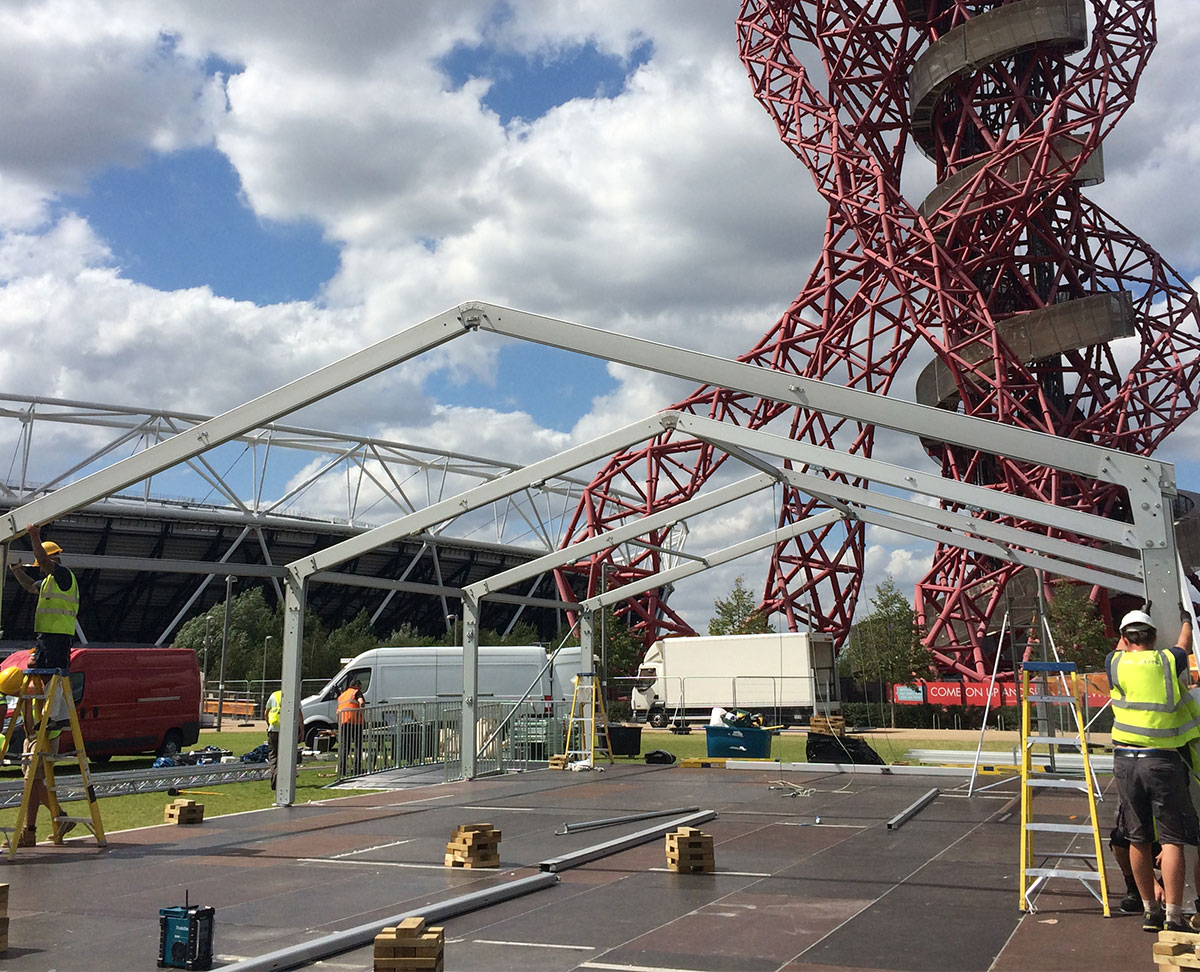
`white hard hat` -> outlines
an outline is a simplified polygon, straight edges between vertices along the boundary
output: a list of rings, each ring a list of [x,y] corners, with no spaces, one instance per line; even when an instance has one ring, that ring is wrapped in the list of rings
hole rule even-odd
[[[1156,627],[1150,615],[1143,611],[1139,610],[1135,610],[1126,614],[1120,622],[1119,629],[1123,632],[1126,628],[1135,627],[1147,627],[1156,631]]]

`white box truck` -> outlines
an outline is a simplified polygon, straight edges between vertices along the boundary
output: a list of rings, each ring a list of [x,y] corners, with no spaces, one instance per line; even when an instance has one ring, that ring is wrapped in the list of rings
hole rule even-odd
[[[746,710],[763,715],[768,725],[795,725],[813,715],[840,711],[833,642],[828,635],[801,633],[772,633],[750,635],[667,638],[653,643],[640,664],[630,699],[635,720],[644,720],[660,728],[679,721],[708,721],[714,707]]]
[[[321,730],[337,729],[337,697],[355,678],[361,681],[366,704],[403,701],[453,701],[462,695],[462,646],[419,646],[374,648],[356,657],[317,693],[300,700],[305,737],[310,743]],[[543,646],[479,646],[479,699],[519,699],[534,681],[549,657]],[[571,680],[580,670],[580,648],[567,646],[559,651],[553,663],[530,694],[530,698],[571,702],[573,687]]]

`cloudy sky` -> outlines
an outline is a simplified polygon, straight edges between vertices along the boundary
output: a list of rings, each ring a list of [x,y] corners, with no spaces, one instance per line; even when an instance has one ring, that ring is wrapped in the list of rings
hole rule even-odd
[[[745,351],[782,313],[815,260],[824,214],[805,170],[779,142],[736,57],[735,2],[460,2],[445,4],[351,2],[6,0],[0,14],[0,391],[217,413],[467,299],[480,299],[729,356]],[[518,461],[538,458],[670,404],[686,386],[646,374],[547,351],[465,339],[299,417],[297,421]],[[1160,0],[1160,42],[1134,108],[1105,143],[1106,183],[1089,194],[1152,244],[1189,280],[1200,274],[1200,205],[1195,187],[1200,127],[1194,80],[1200,40],[1194,0]],[[758,557],[681,587],[675,604],[699,627],[738,572],[758,589],[766,561]],[[899,536],[872,534],[869,586],[891,571],[906,591],[925,572],[925,552]],[[694,541],[712,547],[769,524],[770,510],[750,508],[711,518],[693,532]],[[1194,422],[1170,443],[1181,485],[1200,485],[1195,453],[1200,424]],[[933,181],[929,163],[913,158],[905,186],[917,198]],[[42,463],[59,463],[67,443],[43,443]]]

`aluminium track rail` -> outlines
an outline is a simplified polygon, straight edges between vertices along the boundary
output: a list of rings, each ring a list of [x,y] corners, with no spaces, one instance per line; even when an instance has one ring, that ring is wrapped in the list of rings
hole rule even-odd
[[[269,768],[266,763],[236,764],[219,764],[213,764],[173,767],[150,768],[138,770],[92,773],[91,780],[95,797],[100,798],[182,789],[200,785],[250,781],[269,778]],[[86,795],[80,775],[56,776],[57,795],[60,802],[85,799]],[[11,780],[0,783],[0,808],[16,807],[22,802],[23,780]]]

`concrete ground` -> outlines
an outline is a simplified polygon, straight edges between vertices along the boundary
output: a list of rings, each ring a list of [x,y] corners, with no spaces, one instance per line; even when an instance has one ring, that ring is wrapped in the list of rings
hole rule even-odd
[[[445,785],[400,778],[395,790],[206,820],[198,826],[167,825],[111,835],[108,850],[98,850],[90,836],[21,852],[8,866],[10,946],[0,963],[6,971],[154,969],[158,954],[158,909],[188,901],[216,908],[216,967],[368,922],[378,922],[434,902],[538,873],[538,862],[648,826],[646,822],[556,837],[564,822],[694,805],[719,811],[703,828],[715,841],[715,874],[679,874],[666,871],[662,838],[565,872],[555,886],[445,922],[447,970],[634,970],[997,969],[1125,969],[1150,966],[1152,937],[1141,933],[1138,916],[1103,919],[1098,903],[1076,882],[1058,882],[1040,898],[1035,916],[1018,911],[1019,808],[1013,784],[968,797],[958,776],[846,774],[774,767],[736,770],[623,765],[590,774],[540,771]],[[445,843],[456,825],[485,820],[502,831],[499,871],[444,868]],[[370,969],[371,950],[365,947],[323,960],[322,969]],[[899,830],[886,824],[933,787],[942,792]],[[1060,799],[1039,808],[1064,819],[1079,808]],[[1114,908],[1124,888],[1112,867]]]

